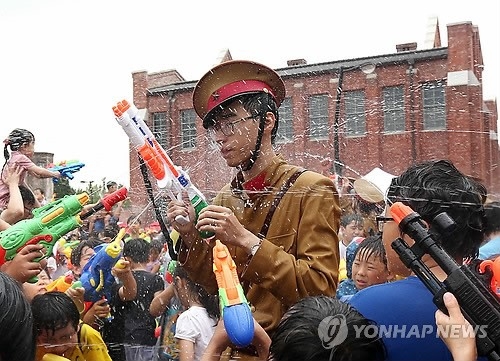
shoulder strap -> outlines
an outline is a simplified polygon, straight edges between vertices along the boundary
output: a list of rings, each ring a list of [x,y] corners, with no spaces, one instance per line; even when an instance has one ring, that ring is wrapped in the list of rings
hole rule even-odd
[[[272,218],[282,198],[288,190],[294,183],[300,175],[306,171],[306,169],[300,168],[282,185],[279,191],[276,196],[273,200],[261,230],[258,235],[261,238],[265,238],[269,229]]]

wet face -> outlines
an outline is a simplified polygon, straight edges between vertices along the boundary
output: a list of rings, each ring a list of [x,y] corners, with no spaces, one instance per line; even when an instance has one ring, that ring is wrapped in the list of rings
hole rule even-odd
[[[37,337],[37,347],[44,353],[50,353],[55,354],[59,356],[69,357],[76,346],[77,342],[77,331],[70,322],[68,325],[62,328],[58,329],[53,332],[52,330],[43,330]]]
[[[215,141],[219,148],[221,154],[229,167],[236,167],[246,162],[251,156],[256,144],[259,125],[259,117],[253,117],[247,110],[246,111],[238,100],[232,103],[216,116],[215,125],[209,129],[209,135]]]
[[[373,254],[369,254],[369,250],[363,249],[358,251],[352,267],[352,278],[355,283],[356,288],[360,290],[373,285],[384,283],[391,279],[390,275],[391,275],[381,258]]]
[[[363,234],[363,229],[362,225],[359,225],[355,223],[357,222],[353,220],[348,224],[344,227],[340,227],[342,228],[343,239],[342,240],[345,246],[349,245],[354,237],[357,237]]]

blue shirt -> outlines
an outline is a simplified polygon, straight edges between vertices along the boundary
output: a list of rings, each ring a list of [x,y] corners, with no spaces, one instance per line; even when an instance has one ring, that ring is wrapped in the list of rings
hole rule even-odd
[[[495,237],[479,248],[479,259],[483,260],[492,259],[493,259],[500,255],[500,237]]]
[[[432,294],[417,277],[412,276],[403,280],[372,286],[362,290],[353,295],[349,303],[357,309],[362,315],[376,323],[379,327],[379,333],[382,337],[387,350],[387,361],[452,361],[452,356],[444,343],[439,337],[435,320],[435,313],[437,309],[432,300]]]

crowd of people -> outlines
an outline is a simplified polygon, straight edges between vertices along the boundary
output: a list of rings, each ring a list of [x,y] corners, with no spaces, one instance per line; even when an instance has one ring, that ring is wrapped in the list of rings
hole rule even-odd
[[[36,137],[25,129],[15,129],[4,142],[5,162],[0,179],[0,298],[0,360],[181,360],[445,360],[466,361],[478,359],[475,334],[467,331],[471,326],[461,311],[457,297],[448,291],[442,295],[443,306],[439,311],[427,286],[403,263],[391,245],[397,239],[412,247],[416,241],[399,229],[397,217],[391,213],[391,206],[400,202],[419,214],[444,251],[460,265],[475,259],[494,259],[500,254],[498,204],[487,200],[487,190],[480,182],[462,173],[448,160],[434,160],[412,165],[400,175],[390,177],[387,187],[375,187],[379,196],[361,192],[347,178],[335,183],[330,177],[290,164],[275,151],[274,142],[279,121],[279,107],[285,96],[284,82],[272,69],[252,61],[228,61],[214,67],[199,80],[192,95],[194,108],[228,166],[235,169],[235,176],[204,209],[197,214],[186,191],[180,199],[171,201],[163,215],[170,233],[143,228],[140,217],[132,214],[121,229],[122,206],[119,202],[110,210],[101,210],[57,241],[51,253],[36,241],[16,249],[5,240],[10,228],[33,216],[32,211],[45,203],[41,190],[32,191],[25,182],[27,172],[38,177],[60,177],[59,173],[38,167],[31,162]],[[213,245],[216,238],[227,246],[253,316],[254,338],[248,346],[234,345],[225,328],[213,266]],[[419,254],[422,263],[442,283],[448,275],[430,256]],[[457,223],[452,231],[444,233],[432,222],[443,211]],[[108,270],[94,260],[116,246],[121,251]],[[98,287],[87,279],[99,267],[100,280],[106,285],[96,298],[93,293]],[[108,194],[116,191],[116,182],[107,182]],[[444,332],[454,326],[454,333]]]

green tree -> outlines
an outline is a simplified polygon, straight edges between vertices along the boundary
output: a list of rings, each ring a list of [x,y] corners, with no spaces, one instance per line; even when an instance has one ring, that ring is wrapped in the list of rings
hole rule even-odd
[[[77,192],[69,185],[69,182],[67,178],[63,178],[58,180],[58,182],[54,184],[54,192],[56,197],[54,198],[58,199],[62,198],[67,195],[73,195]]]

